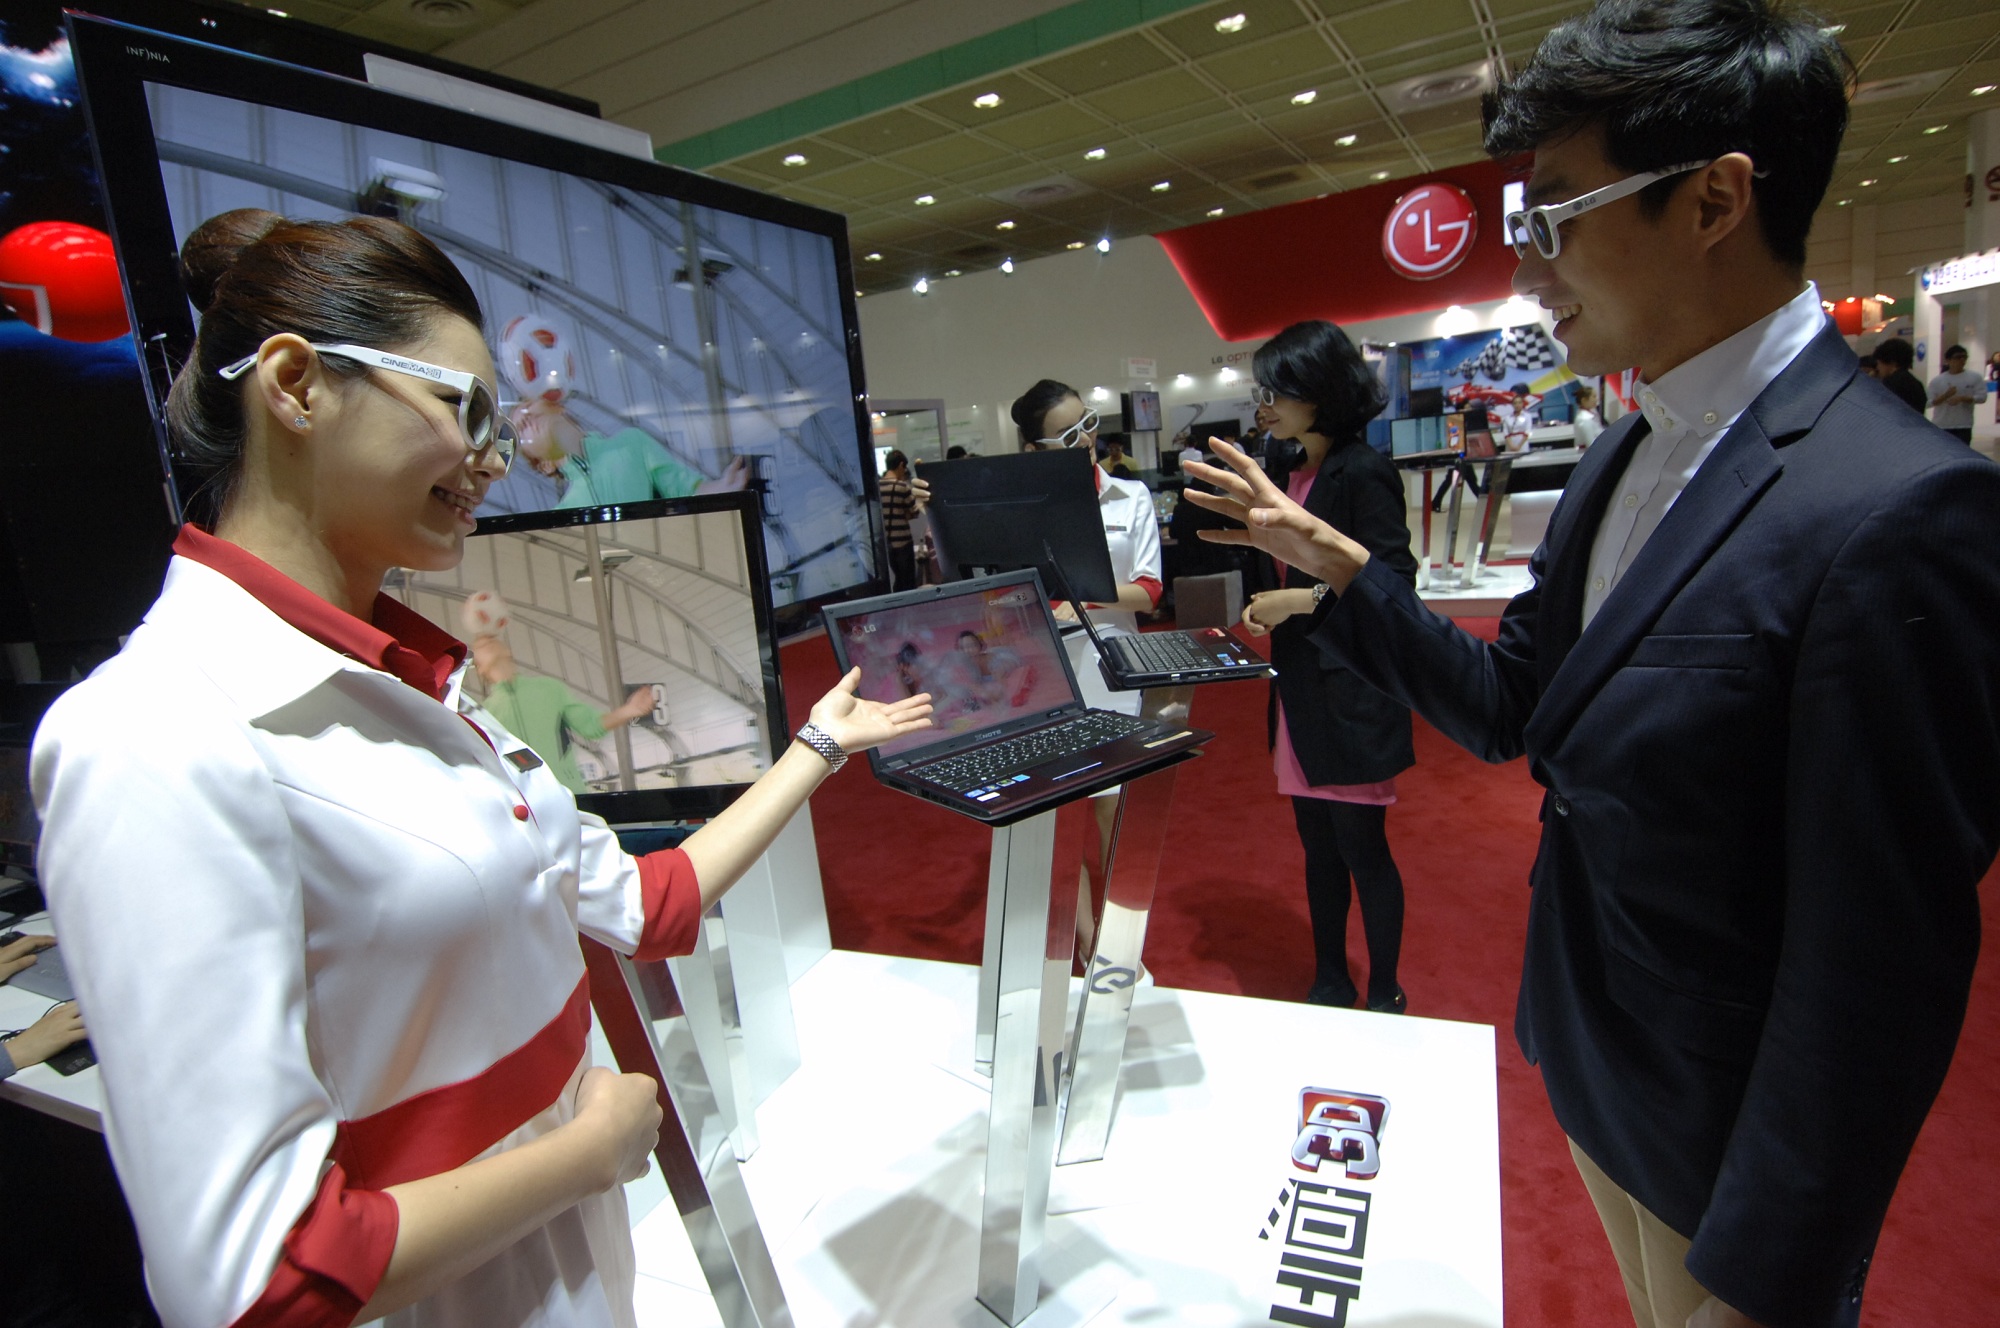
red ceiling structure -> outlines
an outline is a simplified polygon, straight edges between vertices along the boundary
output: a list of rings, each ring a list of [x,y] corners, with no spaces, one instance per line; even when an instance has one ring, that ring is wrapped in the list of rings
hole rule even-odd
[[[1502,191],[1504,183],[1524,178],[1525,169],[1483,161],[1421,177],[1399,180],[1163,233],[1158,237],[1216,333],[1228,342],[1262,339],[1301,319],[1327,319],[1341,324],[1506,298],[1518,260],[1502,237]],[[1450,271],[1431,280],[1413,280],[1393,270],[1383,252],[1383,228],[1399,199],[1432,181],[1456,186],[1472,198],[1478,212],[1478,232],[1465,259]]]

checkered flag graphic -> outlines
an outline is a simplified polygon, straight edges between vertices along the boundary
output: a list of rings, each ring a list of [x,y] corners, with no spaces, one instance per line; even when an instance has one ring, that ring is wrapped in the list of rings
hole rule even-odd
[[[1555,345],[1545,329],[1537,323],[1507,329],[1502,339],[1489,348],[1489,354],[1498,351],[1503,366],[1532,371],[1541,371],[1555,368],[1560,361]],[[1497,365],[1488,375],[1496,378],[1502,376]]]

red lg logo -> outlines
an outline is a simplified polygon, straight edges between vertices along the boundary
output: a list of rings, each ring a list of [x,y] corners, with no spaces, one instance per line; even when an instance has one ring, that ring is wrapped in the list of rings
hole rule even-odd
[[[1387,218],[1382,235],[1382,250],[1386,261],[1397,274],[1413,280],[1429,280],[1447,274],[1461,263],[1470,250],[1478,230],[1477,210],[1466,192],[1449,184],[1429,183],[1399,198]]]

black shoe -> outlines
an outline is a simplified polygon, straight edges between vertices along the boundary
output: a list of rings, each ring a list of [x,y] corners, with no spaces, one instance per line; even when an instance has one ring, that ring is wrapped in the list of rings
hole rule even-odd
[[[1316,981],[1311,988],[1306,998],[1307,1003],[1338,1008],[1353,1008],[1359,994],[1352,984],[1338,985]]]
[[[1372,1012],[1392,1014],[1404,1014],[1407,1008],[1407,1000],[1404,992],[1399,986],[1393,997],[1387,1001],[1379,1002],[1371,997],[1366,1008]]]

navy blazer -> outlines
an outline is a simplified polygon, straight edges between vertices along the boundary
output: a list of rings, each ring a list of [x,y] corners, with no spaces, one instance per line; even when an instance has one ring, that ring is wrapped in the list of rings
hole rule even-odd
[[[1281,623],[1270,633],[1271,659],[1275,672],[1267,723],[1274,744],[1277,707],[1282,703],[1292,745],[1308,783],[1316,786],[1375,784],[1388,780],[1415,764],[1410,707],[1374,687],[1311,641],[1312,616],[1299,613]],[[1331,446],[1301,506],[1362,544],[1401,579],[1414,586],[1418,564],[1411,550],[1403,480],[1388,460],[1357,438]],[[1287,568],[1283,587],[1309,589],[1316,580],[1295,568]]]
[[[1592,541],[1645,426],[1636,414],[1608,429],[1579,464],[1532,562],[1533,586],[1509,605],[1496,643],[1480,642],[1424,608],[1404,581],[1371,563],[1315,626],[1315,639],[1488,761],[1526,753],[1545,794],[1516,1031],[1565,1131],[1611,1178],[1692,1242],[1688,1270],[1725,1303],[1778,1328],[1855,1323],[1868,1260],[1899,1174],[1948,1066],[1960,1030],[1979,942],[1978,883],[2000,846],[2000,468],[1928,424],[1867,376],[1829,323],[1722,438],[1584,631],[1579,628]]]

